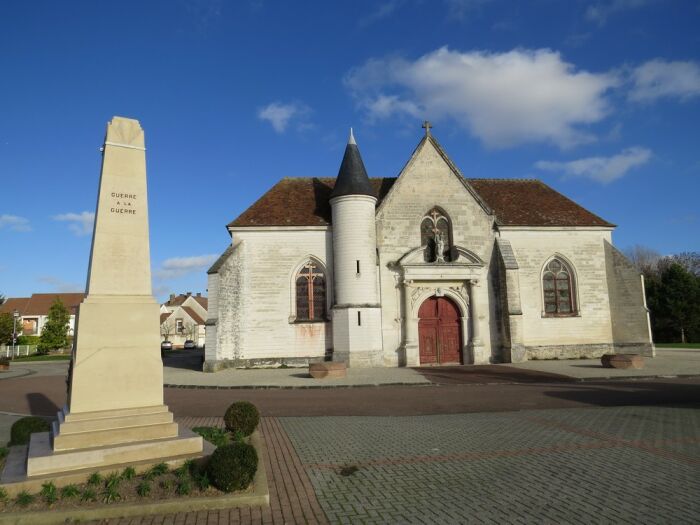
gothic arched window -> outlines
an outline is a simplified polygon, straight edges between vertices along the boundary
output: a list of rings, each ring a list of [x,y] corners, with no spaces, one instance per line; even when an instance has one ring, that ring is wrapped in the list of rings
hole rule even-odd
[[[297,274],[295,281],[296,285],[296,321],[317,321],[326,320],[326,279],[323,270],[319,264],[313,260],[309,260],[301,268]]]
[[[573,274],[572,270],[568,264],[560,258],[555,257],[546,264],[543,274],[544,309],[545,315],[560,316],[576,315],[575,291]]]
[[[421,246],[425,246],[424,259],[427,262],[447,262],[451,261],[451,239],[450,222],[446,215],[439,208],[435,207],[426,214],[421,222],[420,232],[421,234]]]

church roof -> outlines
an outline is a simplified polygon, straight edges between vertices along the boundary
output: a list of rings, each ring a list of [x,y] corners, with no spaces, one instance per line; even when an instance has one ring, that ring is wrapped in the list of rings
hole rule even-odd
[[[334,186],[330,196],[331,198],[349,195],[364,195],[375,196],[373,188],[371,185],[358,148],[352,133],[351,128],[350,136]]]
[[[587,210],[537,179],[465,179],[494,212],[499,226],[548,226],[552,227],[577,226],[612,227],[615,226]],[[329,201],[336,179],[330,178],[284,178],[227,226],[232,227],[275,226],[325,226],[331,224],[331,209]],[[379,205],[397,178],[370,178],[369,182]]]

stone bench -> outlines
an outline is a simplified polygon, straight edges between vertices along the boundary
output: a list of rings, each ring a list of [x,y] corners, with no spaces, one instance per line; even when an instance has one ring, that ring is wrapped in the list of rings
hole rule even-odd
[[[346,377],[346,364],[343,362],[323,362],[319,363],[313,363],[309,364],[309,373],[314,379],[333,378],[342,378]]]
[[[636,369],[642,369],[644,366],[644,360],[643,356],[636,354],[604,354],[601,359],[602,366],[608,368],[627,369],[631,368]]]

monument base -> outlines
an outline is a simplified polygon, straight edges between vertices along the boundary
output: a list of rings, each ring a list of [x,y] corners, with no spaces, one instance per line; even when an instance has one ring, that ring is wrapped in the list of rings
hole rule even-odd
[[[164,457],[173,457],[187,455],[201,455],[203,444],[202,438],[186,429],[179,429],[177,423],[173,422],[173,415],[164,404],[150,407],[88,412],[72,414],[65,408],[58,413],[58,419],[53,425],[52,432],[32,434],[27,454],[26,475],[30,477],[86,469],[103,468],[130,463],[159,460]]]
[[[157,457],[135,462],[131,461],[90,468],[83,468],[41,475],[27,476],[27,463],[30,447],[26,445],[11,447],[4,469],[0,478],[0,485],[11,497],[25,490],[33,493],[39,491],[43,483],[52,482],[58,488],[68,485],[84,483],[95,471],[104,476],[131,466],[138,475],[147,471],[156,464],[165,463],[172,469],[179,467],[189,460],[201,460],[211,455],[216,448],[211,443],[204,441],[202,450],[198,452],[178,455],[163,455],[167,452],[163,450]],[[178,440],[202,438],[187,428],[179,428]],[[48,432],[43,434],[48,437]]]

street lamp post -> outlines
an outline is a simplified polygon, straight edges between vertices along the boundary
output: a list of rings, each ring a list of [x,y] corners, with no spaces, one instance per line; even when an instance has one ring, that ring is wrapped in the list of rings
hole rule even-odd
[[[14,309],[13,312],[13,357],[14,357],[16,349],[17,329],[16,331],[17,320],[19,319],[20,315],[17,309]]]

